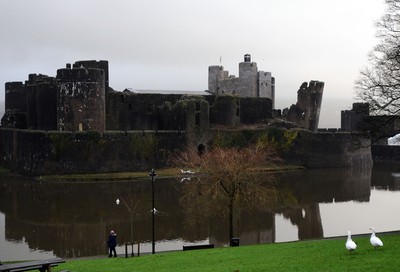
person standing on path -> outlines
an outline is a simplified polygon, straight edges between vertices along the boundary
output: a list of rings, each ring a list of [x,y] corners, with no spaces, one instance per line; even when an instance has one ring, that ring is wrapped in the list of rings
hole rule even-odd
[[[109,256],[107,257],[112,257],[114,254],[114,257],[117,257],[116,250],[117,241],[116,232],[115,234],[114,230],[111,230],[110,234],[108,238],[107,243],[109,250]]]

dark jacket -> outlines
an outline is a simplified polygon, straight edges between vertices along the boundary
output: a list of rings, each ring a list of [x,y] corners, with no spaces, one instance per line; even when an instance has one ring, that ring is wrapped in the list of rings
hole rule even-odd
[[[109,248],[110,247],[112,248],[116,247],[117,243],[117,241],[116,234],[110,234],[108,238],[107,244]]]

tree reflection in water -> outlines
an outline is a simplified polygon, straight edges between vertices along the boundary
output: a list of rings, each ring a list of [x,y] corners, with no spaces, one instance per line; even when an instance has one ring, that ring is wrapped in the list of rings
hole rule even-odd
[[[263,175],[245,180],[240,184],[230,184],[229,189],[225,190],[222,186],[215,182],[210,182],[210,178],[196,178],[186,182],[181,186],[182,194],[180,199],[180,203],[185,214],[185,228],[191,229],[196,226],[203,225],[208,225],[209,218],[229,218],[229,239],[239,234],[234,232],[234,226],[240,223],[233,223],[240,218],[242,214],[257,214],[269,211],[276,205],[277,199],[277,193],[269,179],[270,177]],[[234,194],[235,189],[231,187],[236,186],[240,186]],[[245,181],[251,180],[250,183]]]
[[[229,242],[234,236],[234,214],[242,209],[248,212],[261,212],[269,210],[276,203],[277,199],[276,191],[274,187],[275,176],[271,174],[260,176],[259,171],[274,166],[275,162],[281,161],[275,149],[271,146],[258,144],[258,145],[242,148],[230,147],[228,148],[216,147],[209,151],[201,154],[193,150],[190,150],[178,153],[172,160],[175,165],[197,169],[197,173],[195,177],[189,181],[187,179],[182,189],[181,203],[185,212],[190,215],[192,221],[187,222],[188,226],[192,226],[201,223],[203,219],[212,216],[229,217]]]

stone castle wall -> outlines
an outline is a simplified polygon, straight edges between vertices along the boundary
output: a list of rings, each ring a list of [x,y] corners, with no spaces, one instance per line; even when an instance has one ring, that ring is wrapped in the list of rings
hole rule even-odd
[[[372,145],[371,150],[374,161],[388,161],[399,162],[400,160],[400,146],[379,145],[378,145]]]
[[[397,115],[370,115],[368,103],[353,103],[353,108],[350,110],[343,110],[341,113],[341,129],[347,131],[361,133],[370,137],[373,145],[388,145],[388,138],[392,137],[400,133],[400,117]]]
[[[171,153],[182,148],[185,144],[185,134],[175,131],[169,132],[141,131],[129,131],[125,132],[119,131],[101,133],[95,132],[68,132],[6,129],[0,128],[0,165],[5,166],[15,172],[27,175],[86,173],[138,171],[146,171],[154,167],[165,166]]]
[[[324,132],[314,133],[304,130],[300,132],[295,141],[294,147],[285,155],[285,159],[290,163],[303,165],[308,168],[329,168],[352,167],[367,168],[372,166],[373,162],[371,152],[371,144],[370,139],[366,138],[361,134],[345,132]]]
[[[285,129],[244,130],[240,131],[222,130],[210,130],[210,134],[205,138],[201,139],[189,136],[196,130],[189,131],[187,135],[185,131],[108,131],[102,134],[93,131],[85,132],[66,132],[10,129],[0,128],[0,164],[16,172],[28,175],[88,173],[136,171],[146,171],[154,167],[165,167],[171,154],[188,146],[200,149],[201,145],[206,147],[215,145],[228,146],[245,146],[255,142],[266,135],[276,135],[275,140],[281,142]],[[310,168],[365,167],[372,165],[371,151],[367,140],[354,134],[333,132],[319,133],[313,133],[303,130],[299,130],[294,140],[283,153],[289,163],[304,166]],[[188,137],[192,141],[187,141]]]

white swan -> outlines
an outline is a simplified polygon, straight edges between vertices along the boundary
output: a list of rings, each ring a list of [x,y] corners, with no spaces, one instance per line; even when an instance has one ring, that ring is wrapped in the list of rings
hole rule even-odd
[[[195,172],[189,169],[190,170],[184,170],[180,169],[181,173],[184,174],[195,174]]]
[[[354,251],[357,247],[356,243],[351,239],[351,233],[352,232],[348,231],[348,237],[345,245],[347,250],[348,250],[351,254],[353,250]]]
[[[376,249],[378,247],[384,246],[383,245],[383,241],[382,243],[381,239],[376,236],[374,227],[371,227],[370,229],[372,232],[370,239],[370,242],[372,246]]]

